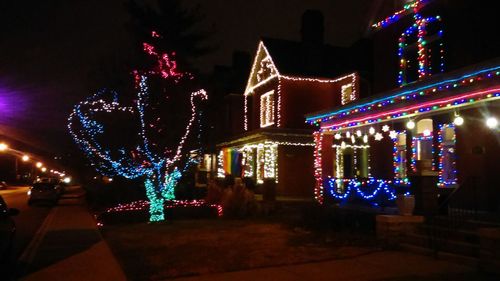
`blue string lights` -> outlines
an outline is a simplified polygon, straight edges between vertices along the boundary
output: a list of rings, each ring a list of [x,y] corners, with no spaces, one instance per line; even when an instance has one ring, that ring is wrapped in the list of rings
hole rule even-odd
[[[385,194],[386,199],[391,201],[396,199],[396,187],[404,187],[408,188],[410,186],[410,182],[406,179],[386,180],[371,178],[365,180],[355,179],[349,179],[327,178],[326,180],[329,187],[329,194],[335,199],[343,201],[347,200],[348,198],[356,196],[362,199],[370,201],[378,199]],[[406,191],[406,195],[410,194]]]

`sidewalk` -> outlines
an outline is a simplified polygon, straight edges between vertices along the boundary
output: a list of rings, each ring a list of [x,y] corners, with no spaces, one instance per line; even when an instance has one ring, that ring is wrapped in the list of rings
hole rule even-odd
[[[21,280],[32,281],[39,281],[48,280],[52,281],[63,280],[67,281],[78,280],[92,281],[107,280],[119,281],[127,279],[119,265],[101,236],[92,217],[88,212],[84,203],[84,195],[81,188],[69,188],[67,195],[60,199],[58,206],[54,207],[21,257],[19,262],[25,265],[24,275]]]
[[[415,281],[430,280],[434,281],[451,280],[491,280],[489,279],[476,279],[477,274],[475,269],[444,261],[424,256],[401,252],[383,251],[348,259],[277,267],[266,268],[251,270],[174,279],[178,281],[252,281],[256,280],[263,281],[301,281],[305,280],[324,281]]]

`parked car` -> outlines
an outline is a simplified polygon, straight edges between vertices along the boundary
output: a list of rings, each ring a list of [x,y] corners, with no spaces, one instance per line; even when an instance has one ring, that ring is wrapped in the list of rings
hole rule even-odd
[[[13,222],[12,216],[18,215],[19,210],[12,208],[8,208],[2,196],[0,194],[0,264],[6,264],[10,257],[14,235],[16,230],[14,220]]]
[[[6,189],[8,186],[6,182],[4,181],[0,181],[0,190]]]
[[[54,204],[56,204],[60,197],[62,193],[62,187],[58,184],[47,182],[38,182],[33,184],[33,186],[29,189],[28,194],[28,205],[32,205],[35,202],[48,202]]]

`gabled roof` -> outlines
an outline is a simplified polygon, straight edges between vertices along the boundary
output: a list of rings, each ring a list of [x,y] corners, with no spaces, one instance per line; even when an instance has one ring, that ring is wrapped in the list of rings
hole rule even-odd
[[[254,60],[252,68],[245,92],[245,94],[250,94],[254,88],[280,76],[287,76],[305,78],[330,78],[335,77],[347,70],[349,54],[349,48],[337,47],[324,44],[314,44],[284,40],[280,39],[262,38],[259,44]]]

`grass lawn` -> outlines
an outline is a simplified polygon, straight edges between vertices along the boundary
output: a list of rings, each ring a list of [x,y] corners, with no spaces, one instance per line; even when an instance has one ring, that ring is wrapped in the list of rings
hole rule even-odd
[[[255,268],[345,258],[361,255],[377,250],[375,240],[371,238],[353,234],[343,233],[317,234],[277,222],[261,220],[240,220],[215,219],[211,220],[190,220],[176,221],[159,224],[145,224],[147,223],[107,226],[102,229],[103,235],[121,264],[129,280],[161,280],[174,277],[233,271]]]

